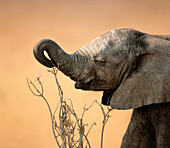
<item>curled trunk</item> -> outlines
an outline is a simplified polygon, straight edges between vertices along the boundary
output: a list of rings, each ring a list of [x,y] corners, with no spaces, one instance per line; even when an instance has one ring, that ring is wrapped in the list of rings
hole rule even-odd
[[[42,64],[47,67],[53,67],[55,66],[59,68],[64,74],[68,76],[74,80],[77,78],[78,72],[75,68],[76,67],[80,67],[79,62],[77,60],[81,58],[79,57],[75,54],[68,54],[63,51],[60,46],[53,41],[48,39],[44,39],[40,41],[35,45],[35,46],[33,50],[35,58]],[[49,59],[44,55],[44,51],[46,51],[50,59]]]

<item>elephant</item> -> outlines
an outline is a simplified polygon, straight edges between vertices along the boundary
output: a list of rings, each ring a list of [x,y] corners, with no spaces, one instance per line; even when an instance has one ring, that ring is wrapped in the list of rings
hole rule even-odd
[[[44,39],[38,42],[34,47],[33,52],[36,59],[45,66],[51,68],[55,66],[67,76],[69,76],[75,83],[75,88],[77,89],[93,91],[103,91],[102,102],[103,105],[112,106],[110,108],[122,110],[133,109],[131,120],[122,141],[121,148],[169,148],[170,146],[170,36],[156,35],[147,34],[133,29],[118,29],[112,30],[94,39],[72,54],[68,54],[62,50],[62,48],[55,42],[49,39]],[[48,53],[49,59],[44,55],[44,51]]]

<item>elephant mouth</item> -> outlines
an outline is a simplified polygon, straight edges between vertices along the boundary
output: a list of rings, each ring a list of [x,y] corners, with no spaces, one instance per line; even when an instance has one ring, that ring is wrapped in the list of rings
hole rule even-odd
[[[90,81],[86,83],[82,82],[79,82],[79,81],[75,83],[75,88],[78,89],[87,90],[91,90],[91,86],[93,82],[93,80],[90,80]]]
[[[108,88],[104,86],[102,82],[100,81],[98,81],[94,79],[91,80],[86,83],[83,81],[77,81],[75,84],[75,88],[78,89],[84,90],[99,91],[108,90]]]

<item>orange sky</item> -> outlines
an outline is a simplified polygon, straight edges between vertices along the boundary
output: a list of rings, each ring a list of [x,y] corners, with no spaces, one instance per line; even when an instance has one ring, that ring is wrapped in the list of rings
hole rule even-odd
[[[48,98],[50,104],[54,108],[56,104],[56,98],[57,94],[54,78],[47,72],[46,68],[38,63],[34,58],[32,52],[33,47],[37,41],[43,38],[49,38],[55,40],[67,53],[72,53],[91,40],[100,35],[112,29],[125,28],[133,28],[145,32],[153,34],[170,34],[170,0],[86,0],[82,1],[78,0],[28,0],[30,1],[23,0],[9,1],[11,0],[1,1],[0,2],[0,89],[0,147],[5,148],[53,148],[57,147],[52,134],[50,118],[47,108],[43,100],[32,95],[28,89],[26,82],[26,77],[34,80],[36,76],[42,75],[42,80],[45,87],[45,94]],[[118,111],[116,110],[111,113],[112,118],[109,121],[105,131],[104,147],[108,148],[119,148],[121,143],[122,138],[130,119],[131,111]],[[64,92],[65,98],[72,98],[75,108],[80,116],[84,104],[90,105],[93,100],[100,100],[102,92],[86,92],[74,89],[74,82],[60,72],[58,76]],[[85,116],[87,122],[97,121],[97,126],[93,128],[89,137],[92,147],[97,148],[100,143],[100,135],[102,116],[101,110],[96,104]]]

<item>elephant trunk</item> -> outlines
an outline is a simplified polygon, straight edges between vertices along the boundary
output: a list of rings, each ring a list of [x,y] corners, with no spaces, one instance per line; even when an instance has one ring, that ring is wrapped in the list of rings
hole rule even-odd
[[[60,46],[55,43],[54,41],[48,39],[44,39],[40,41],[39,41],[35,46],[33,50],[35,58],[42,64],[47,67],[51,67],[50,68],[55,66],[59,68],[59,70],[63,72],[63,73],[71,78],[71,79],[76,80],[78,75],[77,70],[73,67],[76,67],[76,64],[78,64],[77,57],[75,54],[68,54],[63,51]],[[44,55],[44,51],[46,51],[50,59],[49,59]],[[78,65],[77,67],[79,67]]]

